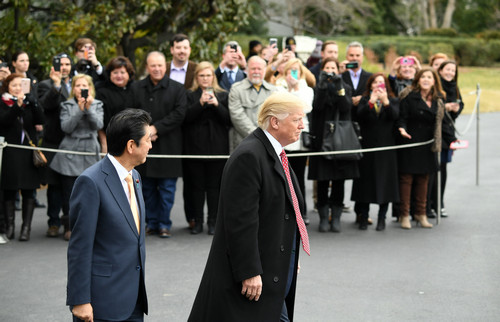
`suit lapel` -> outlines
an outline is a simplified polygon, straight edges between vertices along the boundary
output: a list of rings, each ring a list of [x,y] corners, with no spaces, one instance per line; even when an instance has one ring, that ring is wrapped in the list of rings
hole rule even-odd
[[[115,168],[107,156],[103,161],[102,170],[106,175],[104,180],[107,186],[114,198],[118,206],[122,213],[125,217],[130,227],[138,237],[139,235],[136,226],[134,218],[129,205],[129,202],[126,195]],[[142,209],[140,212],[142,217]],[[143,226],[141,223],[141,227]],[[137,188],[136,193],[137,195]],[[142,200],[142,193],[141,198]]]

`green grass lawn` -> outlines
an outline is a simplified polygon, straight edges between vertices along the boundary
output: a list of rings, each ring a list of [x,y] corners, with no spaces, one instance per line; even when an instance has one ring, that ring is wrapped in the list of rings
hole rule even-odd
[[[458,81],[460,90],[462,94],[465,106],[464,109],[464,113],[472,113],[476,99],[475,92],[472,96],[468,93],[476,91],[476,85],[479,83],[481,89],[480,104],[480,112],[491,112],[500,111],[500,68],[470,67],[459,67],[459,77]]]

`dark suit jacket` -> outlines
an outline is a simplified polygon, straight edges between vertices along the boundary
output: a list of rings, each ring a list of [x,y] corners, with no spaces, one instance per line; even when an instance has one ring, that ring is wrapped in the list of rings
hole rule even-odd
[[[182,133],[181,126],[184,120],[187,107],[186,92],[182,84],[172,80],[166,75],[155,87],[152,83],[149,76],[144,79],[133,84],[132,89],[134,100],[133,106],[149,112],[152,118],[152,123],[156,128],[158,132],[158,138],[153,144],[150,154],[169,154],[178,155],[182,154]],[[182,164],[181,159],[167,159],[151,158],[143,165],[136,167],[142,176],[154,178],[173,178],[182,176]]]
[[[109,158],[104,159],[85,170],[75,182],[70,202],[70,225],[72,233],[68,248],[68,268],[67,305],[72,306],[91,302],[95,319],[110,320],[125,320],[133,313],[139,295],[142,300],[144,312],[148,312],[147,299],[144,280],[145,250],[145,207],[142,192],[142,185],[138,171],[132,170],[141,223],[139,236],[127,198],[117,173]]]
[[[367,82],[368,78],[373,74],[369,72],[368,72],[363,69],[362,70],[357,88],[355,89],[352,82],[349,71],[344,71],[346,72],[342,73],[342,77],[345,83],[349,85],[352,89],[353,90],[352,95],[353,97],[356,96],[362,95],[366,90]]]
[[[188,64],[184,86],[185,89],[189,89],[192,87],[195,73],[195,70],[198,64],[192,61],[188,61]],[[166,67],[167,67],[166,75],[170,76],[171,66],[171,61],[167,63]]]
[[[319,77],[321,70],[321,60],[319,63],[311,67],[309,70],[315,77],[316,79],[316,83],[320,82],[319,81]]]
[[[44,141],[43,139],[44,146],[57,147],[63,138],[65,133],[61,129],[60,110],[61,112],[61,103],[67,100],[69,93],[66,86],[61,83],[61,87],[58,89],[55,88],[52,79],[48,79],[39,83],[37,92],[38,96],[38,101],[43,109],[45,115],[44,136]]]
[[[271,144],[262,130],[258,128],[244,139],[233,153],[225,166],[221,184],[219,208],[215,235],[203,277],[188,321],[279,321],[281,311],[285,298],[287,280],[292,255],[297,265],[300,238],[294,238],[295,234],[299,235],[292,200],[282,165]],[[261,274],[263,284],[262,295],[258,302],[250,301],[241,294],[242,280]],[[292,284],[286,300],[290,320],[293,321],[293,315],[296,279],[295,267]],[[295,175],[290,170],[301,211],[304,212],[304,202]],[[298,251],[292,253],[293,242]]]
[[[215,74],[220,87],[224,89],[229,92],[230,89],[232,85],[229,81],[228,76],[226,72],[222,73],[220,67],[217,67],[216,71],[215,69]],[[238,82],[246,78],[246,74],[240,69],[239,68],[236,74],[235,81],[234,83]]]

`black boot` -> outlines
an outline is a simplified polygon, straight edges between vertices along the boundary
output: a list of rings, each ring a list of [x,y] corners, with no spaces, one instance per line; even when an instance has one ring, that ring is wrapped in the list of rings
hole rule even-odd
[[[359,217],[359,230],[367,230],[368,222],[368,213],[361,213]]]
[[[379,215],[376,228],[376,231],[381,231],[385,230],[386,225],[385,222],[385,217],[380,217]]]
[[[203,232],[203,220],[196,219],[195,222],[195,224],[191,231],[191,234],[198,234],[202,232]]]
[[[19,241],[28,241],[30,238],[31,225],[35,206],[35,199],[29,199],[23,198],[22,203],[22,219],[23,221],[21,229],[21,233],[19,239]]]
[[[385,223],[386,215],[388,208],[388,204],[381,204],[380,206],[379,204],[379,209],[378,218],[377,222],[376,231],[381,231],[385,230],[386,225]]]
[[[5,216],[6,226],[6,237],[10,240],[15,238],[15,201],[13,200],[7,200],[9,201],[5,201],[4,216]]]
[[[327,205],[322,205],[324,206],[318,206],[318,213],[320,217],[319,232],[327,232],[329,228],[329,209]]]
[[[332,218],[330,231],[338,233],[341,232],[341,225],[340,220],[343,208],[342,206],[332,206]]]

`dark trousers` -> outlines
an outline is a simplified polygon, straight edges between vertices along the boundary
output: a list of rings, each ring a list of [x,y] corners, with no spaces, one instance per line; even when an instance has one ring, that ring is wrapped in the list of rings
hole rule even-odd
[[[317,180],[317,197],[318,199],[317,204],[318,208],[325,205],[343,207],[344,193],[344,187],[345,179],[338,180]],[[332,185],[330,196],[328,196],[328,191],[331,181]]]
[[[369,213],[369,211],[370,203],[360,202],[356,202],[355,205],[356,214],[361,215],[366,214],[367,217]],[[383,218],[385,219],[387,211],[388,211],[388,203],[382,203],[384,204],[379,204],[379,209],[378,216],[379,218]]]
[[[138,301],[130,317],[123,321],[126,322],[143,322],[144,320],[144,313],[143,308],[139,301]],[[79,319],[74,316],[73,317],[73,322],[80,322],[84,320]],[[96,322],[106,322],[107,320],[94,319],[93,321]]]
[[[400,216],[408,216],[410,211],[410,206],[411,196],[413,192],[415,204],[415,215],[425,215],[426,213],[427,187],[429,174],[399,174],[400,190]],[[415,183],[413,190],[412,188],[412,184]]]
[[[48,184],[47,193],[47,216],[49,217],[48,222],[48,226],[54,226],[61,227],[61,220],[59,216],[63,203],[63,190],[61,184]],[[62,213],[67,216],[70,214],[64,213]]]

